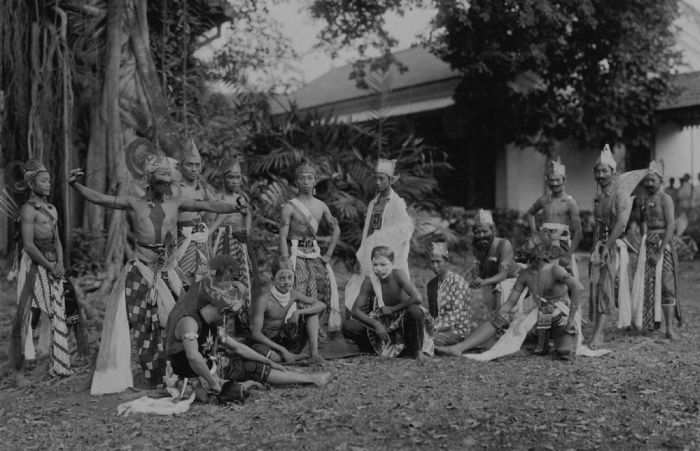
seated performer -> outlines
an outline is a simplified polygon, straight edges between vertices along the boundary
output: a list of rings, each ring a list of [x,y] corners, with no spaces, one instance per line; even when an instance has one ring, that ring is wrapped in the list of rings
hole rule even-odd
[[[220,213],[234,212],[239,207],[220,201],[197,201],[181,197],[170,197],[174,166],[170,159],[147,152],[137,152],[143,158],[142,167],[133,169],[137,184],[145,183],[146,193],[142,197],[105,195],[77,183],[77,178],[83,174],[79,169],[73,170],[69,182],[78,193],[89,201],[107,208],[129,211],[136,238],[136,258],[126,265],[108,298],[100,349],[97,360],[91,393],[100,394],[120,392],[134,385],[131,371],[129,325],[133,327],[140,365],[149,383],[154,386],[160,384],[165,370],[165,358],[163,349],[164,325],[173,306],[182,289],[182,284],[176,271],[176,255],[177,219],[180,211],[208,211]],[[137,151],[137,145],[127,147],[127,161],[132,161],[132,153]]]
[[[503,299],[508,294],[503,291],[508,289],[510,284],[502,284],[508,279],[515,278],[517,267],[513,259],[513,249],[509,240],[502,238],[495,237],[495,225],[491,212],[484,210],[479,210],[477,214],[473,228],[473,250],[476,257],[472,271],[471,288],[482,289],[482,302],[489,312],[499,308]]]
[[[239,206],[241,211],[228,214],[218,214],[211,227],[212,232],[212,255],[232,255],[238,264],[238,273],[234,276],[235,280],[242,282],[249,289],[243,306],[238,313],[235,319],[235,336],[241,337],[250,336],[251,330],[251,323],[252,287],[260,285],[257,267],[250,243],[250,235],[252,218],[247,197],[241,190],[242,172],[240,162],[236,159],[225,165],[224,174],[224,193],[219,197],[222,201]]]
[[[405,201],[393,190],[392,185],[398,181],[399,177],[396,173],[396,160],[378,159],[375,173],[376,195],[370,202],[367,209],[360,248],[356,252],[357,261],[360,267],[360,272],[352,275],[345,288],[345,302],[347,310],[351,310],[354,302],[360,292],[363,283],[368,275],[372,274],[371,250],[377,246],[385,246],[391,248],[396,258],[395,267],[401,270],[410,278],[408,259],[410,248],[410,243],[414,228],[413,220],[408,214]]]
[[[168,320],[166,336],[166,353],[174,374],[182,378],[202,378],[211,393],[218,394],[222,389],[222,380],[235,382],[252,381],[279,385],[292,384],[314,384],[318,386],[326,385],[330,379],[329,372],[308,374],[289,372],[279,365],[225,334],[224,318],[242,307],[246,289],[240,282],[229,282],[237,269],[235,260],[229,256],[219,256],[211,261],[211,270],[216,275],[204,279],[193,285],[173,309]],[[220,358],[217,354],[218,344],[231,355],[226,358]],[[221,377],[212,374],[211,369],[216,362]],[[199,389],[197,398],[203,400]]]
[[[461,356],[463,352],[481,346],[492,338],[499,332],[508,328],[512,319],[511,314],[525,288],[529,290],[538,309],[537,326],[539,330],[550,330],[554,341],[555,350],[561,358],[570,359],[575,356],[577,344],[577,334],[576,313],[579,309],[583,286],[569,272],[558,264],[558,256],[554,257],[551,252],[553,242],[548,231],[541,231],[528,239],[522,251],[529,259],[528,267],[520,271],[513,288],[506,302],[498,310],[493,312],[493,317],[488,321],[479,325],[465,341],[452,346],[436,348],[436,352],[451,356]]]
[[[633,323],[637,328],[645,330],[659,329],[662,315],[665,320],[665,329],[666,337],[672,340],[677,338],[673,325],[674,316],[682,324],[679,303],[677,298],[679,277],[678,270],[678,261],[673,243],[674,228],[674,206],[671,197],[660,190],[663,179],[663,165],[652,160],[643,182],[646,193],[635,199],[635,210],[639,211],[638,217],[642,220],[642,231],[643,235],[638,266],[634,281]]]
[[[394,262],[394,252],[386,246],[376,246],[371,253],[373,274],[368,275],[363,283],[359,294],[353,305],[351,313],[354,319],[346,320],[342,327],[345,338],[356,343],[361,350],[371,352],[387,357],[408,356],[421,361],[433,356],[432,319],[421,305],[421,295],[402,270],[393,268]]]
[[[320,320],[321,336],[325,336],[326,330],[333,332],[340,330],[341,322],[338,292],[334,274],[330,262],[340,234],[338,223],[325,203],[314,197],[313,192],[316,182],[316,168],[307,161],[297,166],[295,173],[295,181],[299,191],[298,195],[285,204],[282,209],[282,225],[279,232],[279,240],[280,252],[283,257],[290,257],[295,271],[295,287],[308,297],[320,300],[326,307],[325,313]],[[319,226],[323,219],[332,229],[331,240],[325,254],[321,255],[321,250],[316,239]]]
[[[22,166],[23,179],[19,184],[22,191],[29,190],[29,198],[21,208],[20,213],[22,248],[17,288],[18,306],[13,323],[11,336],[10,356],[16,384],[22,388],[31,385],[23,373],[25,359],[32,360],[36,358],[32,329],[32,310],[41,316],[41,322],[50,321],[49,336],[40,336],[39,344],[45,343],[51,348],[43,350],[50,353],[49,374],[63,376],[72,375],[68,341],[68,330],[65,314],[63,251],[57,228],[58,214],[55,207],[47,201],[51,188],[51,176],[43,164],[35,160],[29,160]]]
[[[252,338],[256,343],[252,348],[275,362],[283,362],[291,363],[306,357],[299,354],[309,342],[309,357],[311,363],[323,363],[324,359],[320,355],[318,349],[319,321],[320,313],[324,311],[325,305],[316,299],[307,296],[293,288],[294,282],[294,272],[293,267],[289,259],[278,257],[272,262],[273,284],[268,293],[261,295],[254,303],[252,321]]]
[[[472,299],[469,289],[469,284],[460,276],[448,269],[449,260],[447,244],[443,242],[434,242],[431,247],[430,258],[430,267],[437,276],[428,282],[427,289],[429,311],[435,322],[435,328],[434,340],[435,346],[446,346],[458,343],[465,339],[476,325],[472,317]]]

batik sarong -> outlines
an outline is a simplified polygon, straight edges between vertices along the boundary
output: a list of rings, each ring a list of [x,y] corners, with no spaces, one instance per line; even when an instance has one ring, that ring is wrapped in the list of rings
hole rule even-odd
[[[212,252],[213,256],[220,255],[229,255],[233,257],[236,262],[236,271],[233,276],[233,279],[244,284],[248,290],[243,306],[236,315],[235,336],[249,336],[251,329],[251,310],[254,282],[257,277],[257,271],[254,262],[254,258],[253,249],[249,247],[248,240],[245,228],[238,226],[229,225],[220,227],[214,232]]]
[[[11,352],[14,365],[16,369],[20,369],[25,359],[35,359],[36,353],[32,337],[32,327],[31,323],[32,309],[37,309],[50,318],[50,337],[40,337],[40,343],[47,341],[50,345],[50,364],[49,371],[51,375],[70,375],[70,357],[68,341],[68,330],[65,314],[65,301],[63,291],[63,279],[58,279],[52,276],[46,268],[34,262],[28,254],[23,249],[20,264],[17,289],[18,297],[18,308],[13,324],[11,336]],[[36,246],[49,262],[56,263],[57,255],[54,240],[33,240]]]
[[[102,334],[101,344],[92,383],[91,394],[103,394],[120,392],[133,385],[133,377],[131,371],[131,343],[129,335],[129,325],[133,331],[139,364],[147,380],[152,384],[161,384],[165,370],[165,327],[169,313],[175,304],[175,299],[182,290],[182,283],[175,269],[176,263],[173,253],[161,246],[147,246],[139,245],[136,250],[136,258],[128,263],[114,286],[108,299]]]
[[[678,286],[678,262],[674,247],[670,244],[666,246],[659,261],[654,265],[648,258],[649,254],[657,252],[663,240],[664,230],[648,231],[643,238],[639,261],[634,283],[635,310],[633,314],[635,321],[635,326],[648,330],[659,329],[663,316],[662,307],[667,306],[674,306],[675,317],[679,324],[683,324],[679,303],[677,298]]]
[[[187,221],[182,222],[178,222],[178,243],[177,260],[182,282],[187,286],[191,285],[207,276],[209,268],[209,234],[207,226],[203,222]]]

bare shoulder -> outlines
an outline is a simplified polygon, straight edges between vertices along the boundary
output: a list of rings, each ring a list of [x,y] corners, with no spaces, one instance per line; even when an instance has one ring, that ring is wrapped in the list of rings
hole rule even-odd
[[[176,326],[176,333],[180,336],[184,334],[198,331],[199,327],[196,321],[193,317],[189,316],[183,316],[178,322]]]
[[[33,220],[34,220],[37,214],[37,212],[33,205],[29,203],[25,203],[21,208],[20,214],[22,221]]]

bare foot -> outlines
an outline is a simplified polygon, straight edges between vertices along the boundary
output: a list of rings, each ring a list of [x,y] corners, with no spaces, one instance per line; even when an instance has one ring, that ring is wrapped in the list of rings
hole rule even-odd
[[[453,347],[451,346],[436,346],[435,348],[435,352],[442,355],[454,357],[461,357],[461,352],[460,352]]]
[[[672,341],[674,341],[678,339],[678,336],[674,330],[671,329],[666,331],[666,338]]]
[[[312,375],[314,385],[319,386],[324,386],[328,384],[331,379],[331,373],[329,372],[325,372],[321,373],[317,373]]]
[[[425,363],[430,361],[431,359],[429,356],[424,353],[419,351],[416,355],[415,358],[416,361],[420,363]]]
[[[592,339],[589,344],[589,348],[593,350],[598,349],[603,345],[603,333],[601,332],[599,333],[595,333]]]
[[[25,389],[30,387],[32,385],[29,379],[27,379],[21,371],[15,371],[14,374],[14,378],[16,386],[21,389]]]
[[[311,354],[308,359],[308,363],[313,364],[323,365],[323,364],[327,363],[325,359],[319,354]]]

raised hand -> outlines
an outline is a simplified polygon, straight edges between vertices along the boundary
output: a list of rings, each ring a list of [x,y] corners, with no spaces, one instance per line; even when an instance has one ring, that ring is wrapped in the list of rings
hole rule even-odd
[[[78,180],[84,176],[84,170],[80,168],[76,168],[71,170],[68,182],[70,184],[77,182]]]

